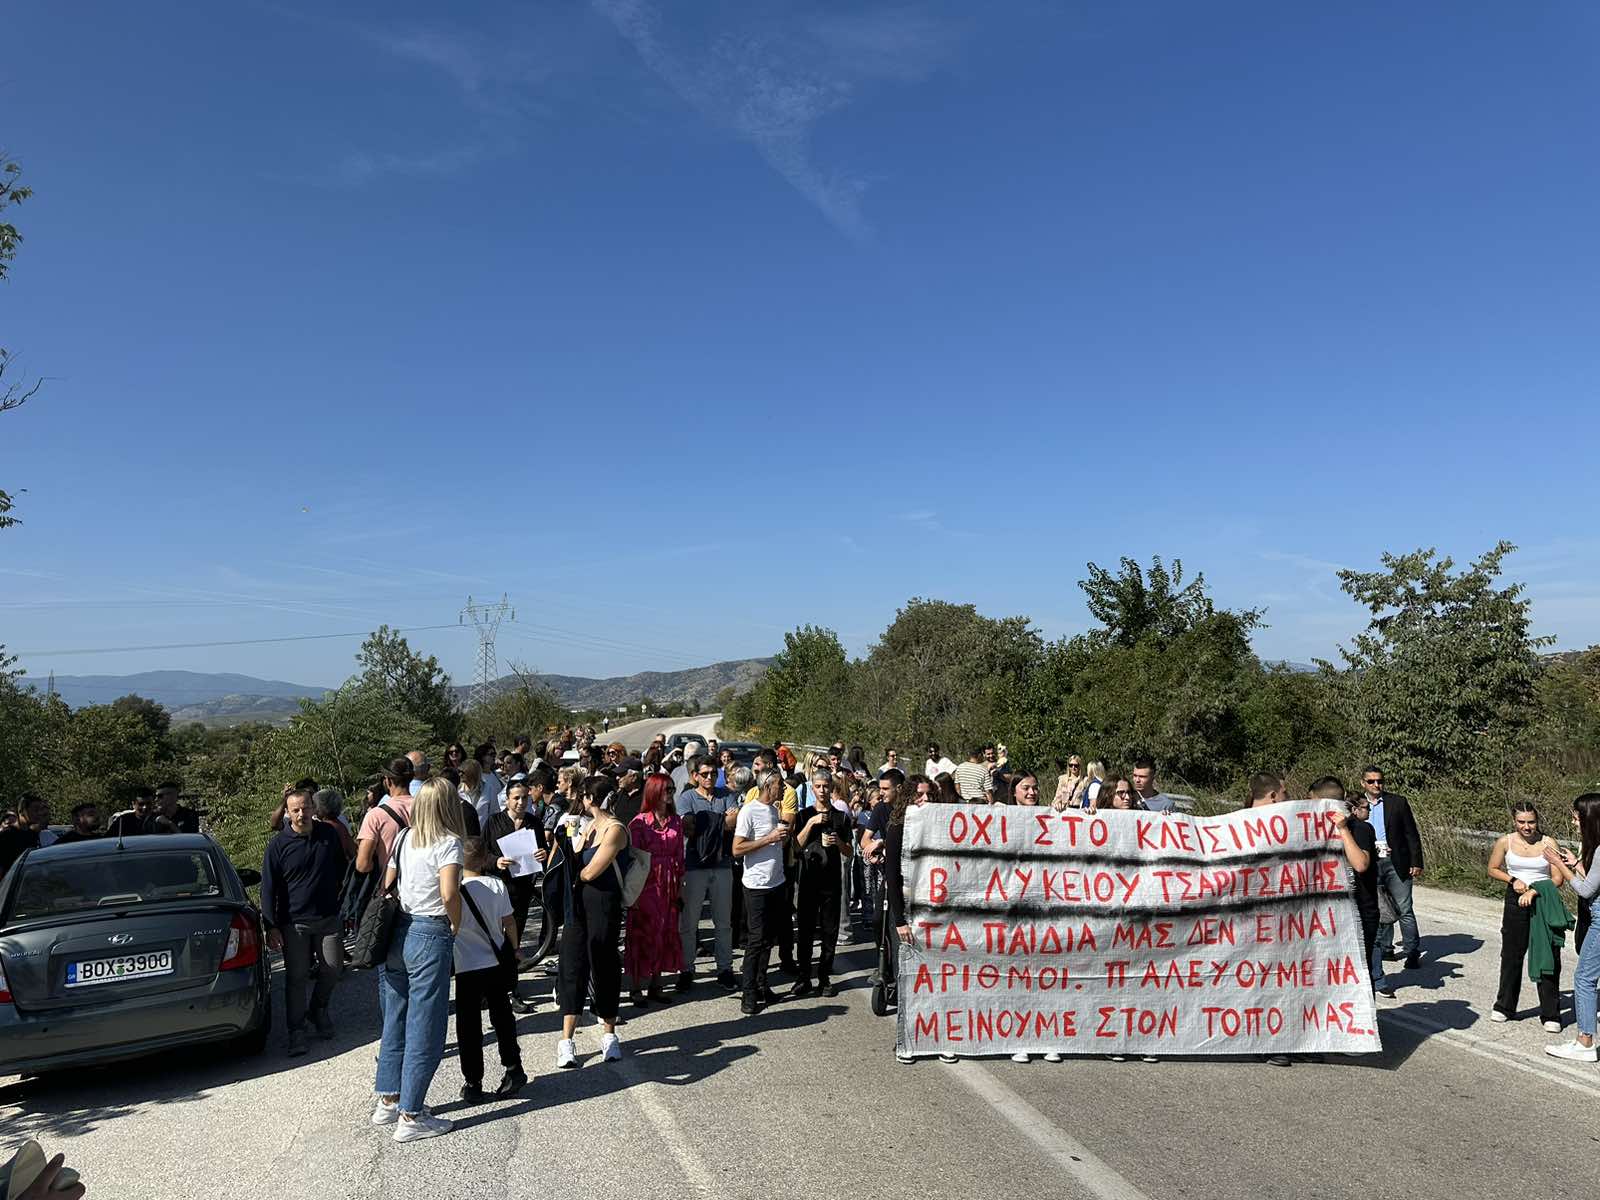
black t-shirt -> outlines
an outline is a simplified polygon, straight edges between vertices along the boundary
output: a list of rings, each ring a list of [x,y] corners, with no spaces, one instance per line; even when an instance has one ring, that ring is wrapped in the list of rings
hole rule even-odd
[[[888,826],[891,810],[891,805],[883,801],[877,801],[872,807],[867,829],[876,837],[882,839]]]
[[[811,832],[805,845],[795,845],[802,878],[810,882],[810,876],[815,873],[818,877],[816,881],[837,888],[842,885],[841,870],[841,847],[850,843],[852,831],[852,820],[848,813],[829,806],[828,820]],[[796,820],[796,837],[816,815],[815,808],[801,810]],[[840,844],[831,848],[823,846],[821,839],[824,832],[832,832]]]
[[[171,819],[179,833],[199,833],[199,814],[193,809],[179,804],[176,808]]]
[[[38,847],[40,841],[38,833],[31,829],[20,827],[14,827],[0,832],[0,878],[4,877],[14,863],[24,852]]]
[[[1355,881],[1354,896],[1360,913],[1374,917],[1378,914],[1378,855],[1374,828],[1366,821],[1351,817],[1347,823],[1353,838],[1359,847],[1366,851],[1369,857],[1368,869],[1361,872],[1352,871]]]
[[[108,827],[106,836],[114,838],[149,834],[154,819],[153,815],[141,819],[132,809],[114,816]]]

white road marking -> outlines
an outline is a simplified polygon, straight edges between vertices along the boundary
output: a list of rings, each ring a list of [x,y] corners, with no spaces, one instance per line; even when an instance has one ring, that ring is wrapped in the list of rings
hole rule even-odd
[[[1544,1056],[1535,1061],[1527,1061],[1525,1052],[1516,1047],[1476,1037],[1459,1029],[1399,1010],[1379,1008],[1379,1015],[1424,1036],[1430,1041],[1441,1040],[1451,1047],[1544,1079],[1575,1091],[1600,1096],[1600,1073],[1588,1072],[1598,1082],[1590,1083],[1578,1077],[1581,1067],[1571,1072],[1552,1064],[1557,1061]],[[1457,911],[1430,910],[1419,914],[1429,922],[1486,934],[1484,950],[1488,949],[1491,939],[1500,936],[1500,927]]]
[[[1539,1066],[1523,1060],[1516,1049],[1474,1037],[1460,1030],[1420,1017],[1393,1010],[1379,1009],[1380,1021],[1386,1019],[1425,1036],[1429,1041],[1442,1040],[1453,1048],[1490,1060],[1497,1065],[1516,1069],[1579,1092],[1600,1096],[1600,1087],[1583,1081],[1559,1068]]]
[[[717,1180],[710,1168],[691,1146],[688,1137],[669,1109],[655,1093],[659,1085],[646,1079],[627,1057],[620,1062],[603,1065],[603,1069],[619,1071],[628,1081],[627,1094],[636,1103],[654,1128],[695,1193],[713,1197],[717,1191]]]
[[[972,1059],[944,1068],[987,1103],[1000,1117],[1037,1146],[1063,1171],[1100,1200],[1151,1200],[1148,1196],[1078,1141],[1060,1129],[1038,1110]]]

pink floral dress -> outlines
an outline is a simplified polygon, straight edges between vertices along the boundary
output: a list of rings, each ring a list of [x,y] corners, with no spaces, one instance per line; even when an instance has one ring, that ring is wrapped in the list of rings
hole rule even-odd
[[[678,904],[685,873],[685,845],[680,817],[671,812],[663,822],[653,814],[639,813],[628,826],[632,845],[651,854],[651,868],[648,880],[636,903],[627,910],[624,969],[636,987],[642,987],[656,974],[677,974],[681,969],[682,956]]]

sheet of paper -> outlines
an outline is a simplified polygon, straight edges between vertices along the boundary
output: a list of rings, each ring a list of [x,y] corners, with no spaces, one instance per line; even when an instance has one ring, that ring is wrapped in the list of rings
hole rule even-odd
[[[514,861],[511,870],[512,877],[522,877],[542,871],[542,865],[539,860],[537,840],[533,831],[524,829],[518,829],[498,840],[499,855]]]

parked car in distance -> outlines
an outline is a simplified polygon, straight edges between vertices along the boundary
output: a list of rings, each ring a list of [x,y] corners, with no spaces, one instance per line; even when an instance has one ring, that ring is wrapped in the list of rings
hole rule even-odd
[[[270,968],[264,951],[262,919],[244,889],[260,880],[255,871],[236,872],[217,842],[203,834],[155,834],[116,839],[102,838],[26,851],[0,883],[0,1074],[33,1073],[100,1064],[198,1043],[226,1042],[249,1054],[262,1050],[270,1028]]]
[[[736,742],[723,741],[718,744],[719,756],[721,751],[732,751],[736,765],[750,768],[753,764],[755,755],[763,749],[769,748],[755,742],[734,741]]]
[[[665,744],[665,751],[669,753],[674,750],[686,747],[689,742],[697,742],[704,748],[707,739],[701,735],[689,733],[676,732],[667,736]]]

